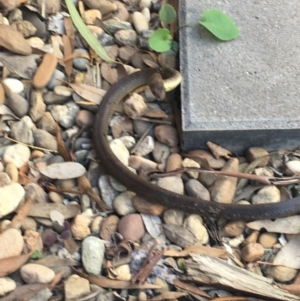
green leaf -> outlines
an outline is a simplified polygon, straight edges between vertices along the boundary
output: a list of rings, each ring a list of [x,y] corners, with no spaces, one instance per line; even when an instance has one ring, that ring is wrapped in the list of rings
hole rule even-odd
[[[81,35],[85,40],[88,44],[96,53],[99,56],[105,61],[110,63],[114,62],[108,55],[104,49],[93,34],[91,32],[87,26],[85,25],[72,1],[73,0],[65,0],[69,13],[75,26]]]
[[[176,18],[176,12],[172,5],[167,4],[162,6],[159,12],[159,16],[161,21],[167,24],[170,24],[174,22]]]
[[[210,9],[205,11],[202,15],[200,21],[199,19],[199,23],[205,27],[214,35],[221,40],[228,41],[237,38],[240,34],[239,30],[231,18],[223,12],[219,10],[215,9]]]
[[[149,47],[158,52],[164,52],[168,51],[171,47],[172,41],[172,37],[169,30],[165,28],[160,28],[155,31],[152,34],[149,39]]]
[[[43,254],[38,250],[35,250],[35,251],[31,256],[32,259],[39,259],[43,258]]]

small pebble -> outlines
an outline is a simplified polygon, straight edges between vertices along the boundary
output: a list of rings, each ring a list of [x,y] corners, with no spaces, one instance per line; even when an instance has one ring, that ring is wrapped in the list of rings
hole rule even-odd
[[[178,139],[178,134],[176,128],[170,125],[160,125],[155,127],[155,136],[160,142],[165,144],[171,147],[176,146],[177,146],[179,142]]]
[[[187,229],[191,231],[201,244],[205,245],[206,244],[209,242],[209,235],[207,229],[203,224],[203,220],[200,215],[194,214],[190,214],[184,221],[183,226]]]
[[[89,64],[89,60],[87,58],[83,57],[77,57],[73,59],[73,64],[74,68],[78,69],[80,71],[87,71],[87,65]],[[85,56],[89,56],[89,54],[87,50],[83,49],[77,49],[73,52],[76,54],[84,54]]]
[[[118,214],[122,216],[125,215],[136,212],[136,211],[132,204],[132,199],[135,195],[136,194],[130,191],[126,191],[121,193],[114,199],[113,206],[115,210]]]
[[[12,291],[16,288],[16,284],[14,280],[8,277],[1,277],[0,280],[0,296],[3,296],[8,293]]]
[[[241,252],[241,256],[244,261],[249,262],[253,262],[260,259],[263,255],[264,253],[264,249],[262,245],[258,243],[250,243],[243,247],[243,248]]]
[[[11,93],[20,93],[24,90],[24,86],[22,82],[20,80],[13,78],[5,78],[2,82]]]
[[[185,158],[182,162],[182,166],[185,168],[200,168],[200,164],[193,160],[188,158]],[[199,173],[195,171],[188,171],[187,174],[192,178],[197,179],[199,175]]]
[[[269,233],[265,232],[267,233],[262,233],[259,237],[258,241],[263,247],[267,249],[268,248],[272,248],[276,243],[278,238],[276,233]]]
[[[172,176],[168,176],[170,177],[159,178],[157,184],[160,187],[173,192],[176,193],[183,195],[184,193],[184,187],[182,179],[180,177]]]
[[[126,29],[128,30],[120,30],[115,33],[114,36],[118,43],[119,43],[122,45],[128,45],[135,46],[137,43],[137,35],[136,31],[131,29]]]
[[[199,198],[206,201],[210,201],[210,194],[208,190],[208,189],[204,188],[206,187],[198,181],[194,179],[191,179],[186,182],[185,187],[186,190],[188,195],[194,197]]]
[[[274,203],[280,202],[280,191],[276,186],[272,185],[268,185],[259,190],[257,194],[252,197],[252,203],[255,204]]]
[[[118,195],[118,191],[115,190],[110,183],[109,176],[105,175],[101,175],[98,181],[98,185],[101,192],[101,196],[103,201],[110,207],[112,208],[113,206],[113,202],[117,195]]]
[[[19,230],[12,228],[6,230],[0,234],[0,246],[1,244],[0,253],[0,259],[21,255],[24,244],[23,238]]]
[[[266,149],[259,147],[250,147],[246,152],[246,157],[248,161],[250,163],[258,159],[260,160],[258,165],[256,166],[262,167],[266,166],[268,163],[270,156],[269,158],[269,154]]]
[[[89,219],[86,217],[82,215],[77,215],[74,219],[72,224],[71,226],[71,230],[75,240],[81,240],[87,237],[87,236],[91,234],[91,232],[89,226]]]
[[[275,281],[282,282],[288,282],[295,278],[296,274],[297,276],[298,271],[299,270],[283,266],[273,266],[269,265],[266,271],[268,276],[274,278]]]
[[[114,140],[110,142],[110,147],[115,156],[126,166],[128,166],[129,160],[128,162],[129,158],[130,155],[128,150],[120,139],[114,139]]]
[[[148,30],[149,28],[148,22],[144,15],[141,13],[137,11],[136,11],[132,14],[132,18],[134,26],[138,34],[142,34],[140,33],[144,30]]]
[[[65,281],[64,285],[65,301],[69,301],[78,300],[82,297],[87,296],[90,292],[90,288],[89,281],[86,279],[82,278],[77,275],[73,274]]]
[[[90,236],[86,238],[85,238],[82,243],[82,262],[84,267],[87,272],[95,275],[99,275],[101,271],[103,262],[104,256],[105,245],[103,241],[96,237]]]
[[[169,209],[165,211],[163,217],[165,224],[169,224],[176,225],[180,226],[183,225],[185,214],[183,211],[175,209]]]
[[[239,236],[243,233],[246,226],[245,222],[243,221],[233,221],[228,223],[222,228],[221,233],[221,235],[224,236],[231,237],[235,237]]]
[[[3,155],[3,161],[6,163],[13,163],[18,169],[20,168],[29,161],[30,155],[30,150],[27,146],[20,144],[15,144],[7,147],[6,148]]]
[[[142,238],[145,233],[145,230],[142,218],[139,214],[130,214],[125,216],[119,221],[118,228],[119,233],[126,239],[134,241],[138,241]]]
[[[53,74],[50,80],[47,85],[47,87],[49,90],[53,90],[55,86],[60,85],[61,85],[61,82],[65,80],[65,76],[63,72],[59,70],[55,69]]]

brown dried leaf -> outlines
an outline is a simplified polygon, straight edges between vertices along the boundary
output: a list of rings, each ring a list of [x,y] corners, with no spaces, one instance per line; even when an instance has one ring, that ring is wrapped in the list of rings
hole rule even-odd
[[[75,217],[76,215],[80,213],[80,206],[78,205],[71,204],[67,205],[56,203],[38,203],[31,207],[28,213],[28,216],[48,218],[50,219],[50,215],[51,211],[56,210],[63,214],[64,218],[67,219]]]
[[[109,83],[112,85],[118,81],[118,74],[117,69],[112,67],[112,64],[104,62],[101,65],[101,74],[104,79]]]
[[[65,161],[69,161],[73,162],[74,161],[72,157],[68,151],[67,150],[65,146],[65,144],[62,138],[60,129],[58,123],[56,123],[56,137],[58,148],[58,153],[63,157]]]
[[[63,258],[56,256],[51,255],[35,261],[36,264],[40,264],[48,267],[63,266],[75,266],[79,263],[71,259]]]
[[[49,289],[54,289],[56,286],[60,281],[65,273],[66,272],[62,270],[57,273],[52,281],[49,286]]]
[[[71,54],[74,50],[75,46],[75,33],[73,23],[70,17],[64,17],[64,25],[66,34],[68,37],[70,42],[71,52]]]
[[[89,275],[77,271],[77,274],[81,277],[86,278],[90,283],[95,284],[99,286],[104,288],[117,289],[157,289],[162,288],[158,285],[150,284],[149,283],[139,284],[134,284],[129,281],[122,281],[109,279],[105,277],[99,276]]]
[[[187,295],[187,293],[181,292],[176,292],[166,291],[168,292],[163,292],[163,293],[151,299],[150,300],[150,301],[154,301],[169,300],[173,300],[181,297]]]
[[[186,246],[195,244],[197,241],[196,237],[187,229],[181,226],[168,224],[163,226],[165,235],[166,235],[168,239],[177,245],[182,247],[186,247]]]
[[[225,259],[229,258],[230,256],[226,250],[225,249],[215,248],[205,246],[197,245],[191,245],[182,250],[183,251],[172,250],[172,249],[164,251],[164,256],[177,257],[185,257],[190,256],[191,253],[200,254],[204,254],[209,255],[213,257]]]
[[[20,268],[21,266],[25,264],[32,254],[32,252],[29,253],[17,256],[10,257],[2,259],[0,259],[0,277],[3,277],[14,272]]]
[[[209,141],[208,140],[207,145],[211,151],[217,160],[218,159],[221,157],[223,157],[227,159],[230,159],[232,154],[230,151],[220,146]]]
[[[296,215],[298,216],[293,216],[282,218],[278,218],[274,220],[261,220],[255,221],[248,223],[247,224],[248,227],[255,230],[265,229],[269,232],[273,232],[289,234],[296,234],[300,233],[300,227],[299,229],[300,221],[300,216]]]
[[[5,297],[1,298],[1,301],[28,301],[32,299],[36,296],[38,292],[46,288],[47,286],[47,284],[41,284],[35,283],[37,284],[31,284],[20,286],[18,286],[15,290]]]
[[[89,181],[86,176],[83,175],[77,179],[78,188],[82,191],[87,194],[98,204],[99,208],[103,210],[103,211],[107,210],[111,210],[111,209],[93,190]]]
[[[13,218],[9,226],[11,228],[19,229],[21,227],[22,223],[27,216],[29,211],[31,207],[35,202],[35,200],[36,194],[34,193],[33,195],[28,198],[22,206],[18,209],[17,213]]]
[[[124,66],[125,65],[119,64],[117,66],[118,80],[119,80],[127,76],[127,72]]]
[[[209,295],[204,291],[198,288],[197,287],[182,281],[178,279],[175,279],[173,282],[173,283],[176,287],[184,290],[194,294],[202,296],[208,298],[212,297]]]
[[[72,54],[72,48],[70,40],[68,36],[67,35],[63,35],[62,40],[63,40],[64,50],[64,57],[66,57]],[[72,75],[73,67],[72,61],[70,60],[65,62],[65,71],[69,78]]]
[[[273,264],[278,265],[280,265],[296,269],[300,269],[300,247],[299,249],[300,241],[300,235],[297,235],[297,236],[290,240],[279,252],[276,256],[273,262]],[[298,226],[299,228],[299,224],[298,222]]]
[[[106,93],[106,91],[102,89],[97,88],[92,86],[80,83],[69,83],[69,86],[80,96],[84,99],[89,101],[93,103],[94,104],[100,104],[103,98]]]
[[[5,52],[1,51],[0,54],[0,60],[7,69],[12,72],[18,74],[21,78],[26,79],[32,79],[35,72],[36,72],[37,66],[36,60],[40,57],[40,55],[34,54],[24,56],[22,55],[16,55],[10,52]]]
[[[24,164],[19,170],[19,175],[18,180],[19,184],[24,185],[24,186],[32,181],[30,179],[27,175],[29,171],[29,166],[28,162]]]

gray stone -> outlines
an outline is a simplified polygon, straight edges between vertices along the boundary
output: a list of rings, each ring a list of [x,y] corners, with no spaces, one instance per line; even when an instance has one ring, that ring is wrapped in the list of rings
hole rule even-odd
[[[33,143],[33,136],[32,131],[35,127],[35,126],[29,116],[24,116],[20,121],[12,122],[10,123],[11,135],[12,138],[23,143],[32,145]]]
[[[129,22],[117,20],[118,19],[110,19],[103,22],[105,26],[107,31],[111,34],[113,34],[119,30],[126,29],[132,29],[132,25]]]
[[[179,1],[180,9],[180,17],[179,24],[186,24],[197,21],[205,9],[214,8],[224,11],[232,18],[239,28],[242,35],[235,40],[226,43],[216,40],[204,27],[194,26],[182,28],[180,32],[180,62],[183,79],[181,89],[183,132],[183,150],[205,147],[206,141],[210,140],[240,154],[249,146],[261,146],[271,150],[279,148],[293,148],[299,145],[300,131],[300,120],[298,115],[299,81],[300,76],[297,68],[299,60],[300,35],[299,31],[300,19],[296,12],[300,3],[296,0],[272,0],[249,2],[241,4],[238,0],[207,0]]]
[[[39,129],[36,129],[34,130],[33,131],[34,142],[35,146],[36,146],[52,150],[56,151],[57,149],[57,142],[56,138],[52,135],[43,130]]]
[[[53,105],[49,106],[49,109],[54,119],[62,126],[66,128],[70,127],[74,124],[76,115],[79,111],[79,106],[77,105],[72,101],[71,101],[64,105]]]
[[[54,73],[50,81],[47,85],[47,87],[49,90],[53,90],[54,87],[58,85],[61,85],[61,82],[65,80],[65,76],[64,73],[56,69],[54,72]]]
[[[81,71],[86,71],[87,69],[87,65],[89,64],[89,60],[85,58],[81,57],[78,57],[73,59],[73,66],[77,69]],[[77,49],[73,52],[75,53],[79,53],[87,55],[89,55],[88,51],[84,49]]]

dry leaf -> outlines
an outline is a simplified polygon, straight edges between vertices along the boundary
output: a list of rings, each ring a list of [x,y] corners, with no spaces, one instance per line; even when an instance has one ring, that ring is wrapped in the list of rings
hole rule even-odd
[[[300,215],[295,215],[297,216],[293,216],[282,218],[278,218],[274,220],[260,220],[247,223],[247,226],[252,229],[257,230],[265,229],[269,232],[273,232],[289,234],[296,234],[300,233]]]
[[[64,52],[64,57],[66,57],[72,54],[72,48],[70,40],[68,36],[67,35],[63,35],[62,40],[63,38]],[[71,60],[65,62],[65,71],[69,78],[72,74],[73,68],[73,64]]]
[[[209,295],[204,291],[198,288],[197,287],[182,281],[178,279],[175,279],[172,284],[179,288],[194,294],[209,298],[211,298],[211,296]]]
[[[166,250],[164,252],[164,256],[179,257],[185,257],[190,256],[191,253],[200,254],[204,254],[209,255],[213,257],[219,258],[226,259],[230,257],[229,253],[224,249],[219,248],[215,248],[199,245],[192,245],[185,248],[185,249],[181,251],[173,250],[174,249]]]
[[[19,170],[19,175],[18,180],[19,184],[23,185],[24,187],[27,183],[28,185],[31,181],[27,174],[28,174],[29,170],[29,165],[27,161]]]
[[[106,93],[106,91],[102,89],[97,88],[92,86],[80,83],[69,83],[69,86],[80,96],[85,100],[86,100],[93,103],[94,104],[100,104],[103,98]]]
[[[155,238],[159,237],[162,233],[162,224],[161,219],[157,216],[142,213],[140,214],[142,218],[147,231],[153,238]]]
[[[21,77],[21,78],[30,80],[32,79],[35,72],[36,72],[37,66],[36,60],[40,57],[40,55],[34,54],[24,56],[22,55],[16,55],[10,52],[5,52],[1,51],[0,54],[0,60],[7,69],[12,72],[15,73]]]
[[[85,174],[86,170],[82,164],[75,162],[62,162],[60,163],[56,163],[48,165],[44,168],[40,170],[41,173],[46,176],[52,179],[71,179],[80,177]]]
[[[89,195],[90,199],[91,198],[98,204],[99,208],[105,211],[106,210],[111,210],[111,208],[96,194],[92,188],[90,183],[86,176],[82,176],[77,179],[78,188],[83,192]]]
[[[54,289],[56,286],[60,281],[64,275],[65,273],[66,272],[62,270],[57,273],[52,281],[49,286],[49,289]]]
[[[74,161],[72,157],[68,151],[67,150],[65,146],[65,144],[62,138],[60,128],[57,122],[56,124],[56,137],[58,148],[58,153],[62,156],[65,161]]]
[[[10,257],[2,259],[0,259],[0,277],[3,277],[14,272],[19,269],[19,268],[25,264],[32,254],[32,252],[29,253],[17,256]]]
[[[75,46],[75,33],[73,23],[70,17],[65,17],[64,20],[65,31],[67,36],[68,36],[70,42],[71,52],[71,54],[74,50]]]
[[[21,119],[19,118],[6,106],[2,104],[1,106],[0,104],[0,111],[1,119],[2,121],[15,119],[17,120]]]
[[[223,157],[227,159],[230,159],[232,154],[230,151],[220,146],[209,141],[208,140],[207,145],[211,151],[217,160],[218,159],[221,157]]]
[[[40,264],[48,267],[63,266],[75,266],[79,263],[71,259],[63,258],[57,256],[51,255],[35,261],[36,264]]]
[[[54,210],[61,212],[65,219],[73,218],[74,217],[78,214],[80,213],[80,207],[81,206],[72,204],[68,205],[61,204],[57,203],[38,203],[31,207],[28,213],[28,216],[48,218],[50,219],[50,212]]]
[[[101,65],[100,70],[101,68],[101,74],[104,79],[109,83],[112,85],[116,83],[118,80],[118,74],[117,69],[112,67],[112,64],[104,62]]]
[[[33,300],[33,299],[38,293],[39,292],[44,289],[47,288],[47,284],[39,284],[35,283],[37,284],[30,284],[16,287],[16,289],[8,295],[0,299],[2,301],[26,301]]]
[[[280,265],[296,269],[300,269],[300,247],[299,249],[300,241],[300,235],[297,235],[297,236],[290,240],[279,252],[276,256],[273,262],[273,264],[278,265]],[[299,223],[298,226],[299,228]]]
[[[158,285],[151,284],[147,283],[141,284],[134,284],[129,281],[121,281],[117,280],[109,279],[105,277],[99,276],[90,275],[83,273],[77,271],[77,274],[81,277],[85,278],[91,283],[99,286],[103,288],[118,289],[158,289],[162,288]]]
[[[168,239],[177,245],[181,247],[186,247],[186,246],[195,244],[197,241],[196,237],[188,230],[185,228],[181,226],[168,224],[163,226],[165,235],[166,235]]]

